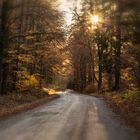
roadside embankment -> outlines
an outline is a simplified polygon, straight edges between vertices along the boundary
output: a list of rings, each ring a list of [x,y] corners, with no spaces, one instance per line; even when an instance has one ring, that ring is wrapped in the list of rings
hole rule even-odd
[[[140,135],[139,133],[140,131],[140,91],[123,91],[121,92],[108,92],[101,94],[90,94],[93,96],[99,97],[104,99],[112,109],[112,110],[118,114],[119,114],[120,118],[129,126],[135,129],[138,134]]]
[[[59,97],[59,95],[57,94],[53,94],[49,95],[47,92],[41,91],[35,92],[37,91],[34,91],[30,92],[22,93],[18,94],[20,93],[6,95],[2,96],[0,96],[0,119],[6,118],[12,115],[19,113],[23,111],[29,110],[46,103],[50,101]]]

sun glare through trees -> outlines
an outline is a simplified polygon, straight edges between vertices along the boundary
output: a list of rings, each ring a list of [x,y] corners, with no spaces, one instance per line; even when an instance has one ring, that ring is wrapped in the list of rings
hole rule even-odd
[[[97,24],[100,22],[100,17],[97,15],[93,15],[89,18],[91,18],[91,22],[96,25]]]

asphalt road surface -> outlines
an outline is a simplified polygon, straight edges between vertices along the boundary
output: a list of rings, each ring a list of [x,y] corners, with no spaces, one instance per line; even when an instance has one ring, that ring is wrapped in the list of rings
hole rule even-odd
[[[116,116],[106,105],[102,100],[92,97],[84,95],[79,95],[71,94],[70,91],[66,91],[61,97],[35,109],[23,113],[15,116],[6,120],[0,122],[0,140],[136,140],[135,134],[133,136],[132,130],[126,127],[118,120]]]

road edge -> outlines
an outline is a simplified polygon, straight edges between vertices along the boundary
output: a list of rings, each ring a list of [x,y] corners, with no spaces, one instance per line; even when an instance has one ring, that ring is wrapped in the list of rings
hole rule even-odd
[[[12,107],[12,111],[10,108],[5,111],[4,113],[0,113],[0,120],[3,120],[13,116],[17,114],[19,114],[25,111],[31,110],[42,105],[50,102],[51,101],[60,97],[61,96],[57,94],[53,94],[53,95],[48,96],[42,99],[39,99],[35,101],[21,105],[17,106],[13,108]]]

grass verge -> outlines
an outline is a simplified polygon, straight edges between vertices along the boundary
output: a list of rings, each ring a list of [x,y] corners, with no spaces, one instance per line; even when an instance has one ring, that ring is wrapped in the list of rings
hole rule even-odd
[[[59,97],[59,95],[55,94],[50,95],[45,92],[41,91],[36,92],[34,91],[28,93],[27,92],[25,93],[6,95],[4,96],[0,96],[0,119],[3,119],[13,115],[21,112],[24,111],[32,109],[38,106],[48,102],[54,99]]]

